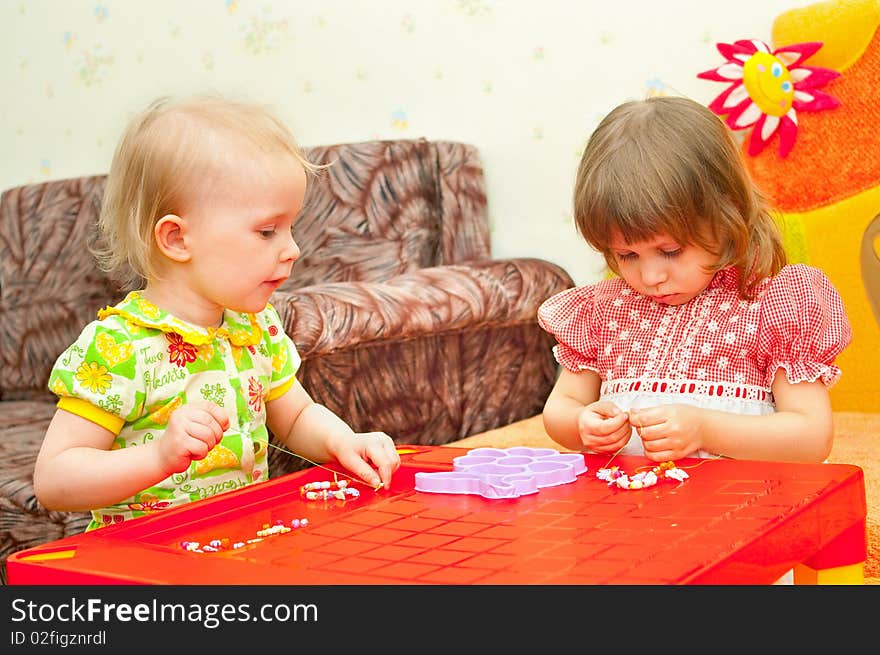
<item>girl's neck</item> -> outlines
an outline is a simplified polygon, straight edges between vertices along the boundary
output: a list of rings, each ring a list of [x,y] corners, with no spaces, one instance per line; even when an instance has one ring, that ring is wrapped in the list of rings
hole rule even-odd
[[[151,281],[146,284],[143,295],[148,301],[177,318],[188,323],[203,327],[216,328],[223,324],[224,308],[208,301],[188,287],[184,286],[178,286],[166,281],[159,282]]]

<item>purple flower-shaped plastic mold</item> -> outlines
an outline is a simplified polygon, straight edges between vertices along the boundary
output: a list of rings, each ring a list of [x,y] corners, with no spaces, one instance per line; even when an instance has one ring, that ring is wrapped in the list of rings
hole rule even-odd
[[[453,459],[453,472],[419,472],[415,474],[415,490],[431,493],[464,494],[480,495],[489,499],[513,498],[537,492],[540,488],[570,483],[587,470],[583,455],[578,453],[562,453],[550,448],[511,447],[506,449],[478,448],[472,450],[466,455]]]

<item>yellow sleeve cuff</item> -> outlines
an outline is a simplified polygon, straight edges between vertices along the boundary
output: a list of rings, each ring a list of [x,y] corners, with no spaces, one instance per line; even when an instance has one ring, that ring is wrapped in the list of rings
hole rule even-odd
[[[291,377],[288,381],[277,387],[271,389],[267,397],[267,402],[274,400],[281,396],[289,390],[296,380],[295,376],[291,376]]]
[[[115,436],[119,434],[124,424],[125,420],[100,408],[83,399],[68,397],[61,397],[57,404],[58,408],[79,416],[97,424],[113,433]]]

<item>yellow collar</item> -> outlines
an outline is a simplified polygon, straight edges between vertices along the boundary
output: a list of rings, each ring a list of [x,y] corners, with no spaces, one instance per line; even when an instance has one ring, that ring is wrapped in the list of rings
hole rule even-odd
[[[111,315],[117,315],[138,326],[159,330],[165,333],[175,333],[180,335],[185,342],[198,346],[209,343],[218,338],[226,339],[235,347],[254,346],[260,343],[262,336],[262,331],[258,324],[254,314],[225,310],[223,322],[219,328],[204,327],[185,322],[175,317],[144,298],[141,291],[132,291],[117,305],[99,310],[97,314],[99,321]]]

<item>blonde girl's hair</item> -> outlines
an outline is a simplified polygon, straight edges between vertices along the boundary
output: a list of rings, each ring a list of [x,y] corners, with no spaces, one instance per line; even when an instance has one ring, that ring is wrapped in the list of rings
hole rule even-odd
[[[739,294],[746,299],[754,298],[756,284],[763,278],[777,274],[786,262],[779,229],[762,194],[751,181],[739,150],[728,128],[708,108],[687,98],[660,96],[618,105],[600,123],[588,141],[578,169],[574,193],[574,217],[579,232],[592,247],[603,254],[610,269],[620,274],[609,242],[617,231],[627,243],[648,240],[664,232],[683,245],[696,245],[719,256],[711,271],[734,266],[738,271]]]
[[[253,148],[256,153],[291,155],[311,174],[322,168],[308,161],[288,128],[263,105],[206,95],[176,101],[166,97],[157,99],[130,120],[116,148],[106,182],[98,223],[100,238],[93,250],[101,269],[109,274],[126,289],[156,276],[155,264],[157,253],[153,231],[158,220],[165,215],[179,213],[187,190],[202,173],[223,156],[222,138],[233,138]]]

